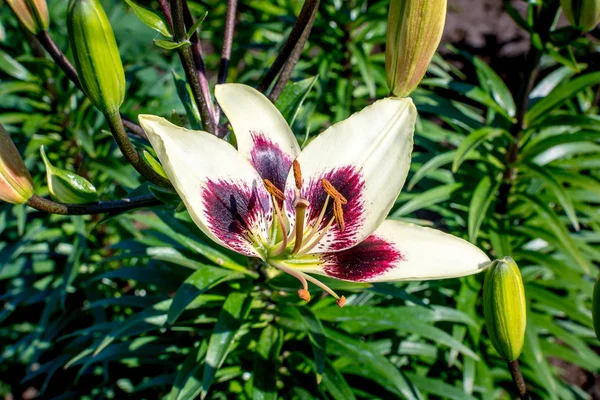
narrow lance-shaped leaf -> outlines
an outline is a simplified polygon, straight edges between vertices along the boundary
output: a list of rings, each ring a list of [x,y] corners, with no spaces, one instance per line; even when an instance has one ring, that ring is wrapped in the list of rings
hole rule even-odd
[[[233,292],[227,298],[224,304],[212,334],[210,338],[205,360],[204,375],[202,381],[202,390],[201,399],[205,398],[217,372],[226,358],[237,333],[248,315],[252,301],[252,297],[248,293]]]

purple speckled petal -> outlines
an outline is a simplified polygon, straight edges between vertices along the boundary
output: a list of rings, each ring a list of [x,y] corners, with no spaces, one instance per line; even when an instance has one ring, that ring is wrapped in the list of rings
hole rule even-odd
[[[443,279],[464,276],[480,272],[488,266],[490,261],[486,254],[474,245],[464,240],[437,230],[398,221],[388,221],[383,222],[375,232],[356,246],[342,251],[324,253],[319,256],[321,264],[315,267],[303,269],[307,272],[311,272],[349,281],[372,282]]]
[[[338,251],[354,246],[368,237],[383,221],[394,204],[406,178],[410,165],[416,110],[410,99],[387,98],[376,102],[345,120],[334,125],[311,141],[296,159],[301,167],[304,183],[301,191],[311,203],[310,208],[310,218],[320,211],[325,195],[320,183],[321,178],[327,178],[338,191],[344,195],[349,202],[342,207],[346,229],[341,233],[335,226],[310,253]],[[289,174],[286,183],[286,193],[288,197],[293,195],[295,185],[293,174]],[[295,210],[285,210],[291,214]],[[330,222],[327,217],[325,223]]]
[[[180,196],[196,225],[207,235],[220,244],[244,255],[256,257],[264,256],[257,248],[269,238],[269,227],[273,217],[270,196],[265,189],[261,177],[249,162],[230,144],[206,132],[188,130],[174,125],[160,117],[146,115],[139,118],[140,122],[157,154],[168,177]]]
[[[240,84],[225,84],[216,86],[215,94],[219,103],[230,122],[237,140],[238,151],[249,160],[259,173],[263,179],[269,179],[278,188],[283,191],[288,173],[293,161],[298,155],[300,151],[297,141],[286,121],[279,111],[263,94],[248,86]]]

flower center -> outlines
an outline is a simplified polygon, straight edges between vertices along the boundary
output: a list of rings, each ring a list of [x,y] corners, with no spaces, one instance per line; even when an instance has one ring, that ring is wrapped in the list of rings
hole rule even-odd
[[[293,170],[295,185],[295,195],[292,203],[295,210],[294,229],[290,229],[290,224],[283,210],[285,199],[285,194],[270,181],[265,179],[264,184],[267,191],[271,196],[275,217],[271,229],[270,243],[267,247],[267,263],[299,279],[303,286],[298,292],[299,297],[307,302],[311,299],[308,291],[307,280],[312,282],[334,296],[337,300],[337,304],[341,307],[345,304],[345,296],[339,296],[324,284],[311,276],[295,269],[294,264],[299,266],[314,265],[320,262],[318,257],[307,254],[314,249],[328,232],[335,223],[343,233],[345,226],[343,206],[349,202],[326,178],[321,180],[322,189],[327,196],[318,216],[314,221],[307,223],[307,209],[310,205],[309,201],[300,195],[303,183],[300,165],[295,159],[293,163]],[[331,203],[333,216],[324,225],[324,218]]]

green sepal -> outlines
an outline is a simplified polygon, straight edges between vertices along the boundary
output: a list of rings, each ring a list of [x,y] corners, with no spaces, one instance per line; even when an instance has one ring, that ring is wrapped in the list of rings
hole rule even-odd
[[[81,204],[97,202],[99,198],[95,187],[88,181],[82,177],[69,171],[53,166],[50,162],[46,154],[43,146],[40,146],[40,152],[46,168],[46,173],[48,186],[51,198],[56,201],[72,204]]]

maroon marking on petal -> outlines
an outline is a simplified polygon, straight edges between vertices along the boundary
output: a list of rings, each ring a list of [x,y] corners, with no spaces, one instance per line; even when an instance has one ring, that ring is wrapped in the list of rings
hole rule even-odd
[[[329,275],[338,279],[353,281],[369,281],[379,276],[395,266],[398,261],[404,261],[405,259],[392,244],[381,238],[371,235],[362,242],[355,246],[343,251],[332,253],[328,253],[321,255],[324,262],[324,271]]]
[[[330,229],[333,235],[333,242],[327,247],[333,251],[347,248],[355,244],[355,239],[357,231],[362,225],[364,220],[364,201],[362,195],[365,183],[360,172],[354,166],[347,166],[328,171],[318,176],[311,177],[308,183],[304,185],[301,191],[301,196],[307,199],[310,203],[308,218],[308,223],[315,223],[318,218],[327,198],[327,194],[323,188],[321,181],[326,178],[332,185],[335,189],[347,199],[348,203],[342,206],[345,224],[345,228],[343,232],[339,230],[338,226],[335,223]],[[324,229],[333,217],[333,202],[330,198],[323,220],[320,227]]]
[[[208,223],[208,227],[216,237],[236,251],[251,256],[256,255],[248,252],[248,243],[250,243],[247,232],[253,227],[257,227],[266,220],[270,213],[270,198],[265,190],[256,186],[250,187],[245,182],[217,181],[209,180],[202,194],[205,209],[204,213]]]
[[[279,190],[284,191],[286,180],[294,160],[281,150],[280,146],[270,140],[264,134],[256,132],[250,132],[254,145],[250,155],[251,163],[255,168],[263,179],[269,179]]]

